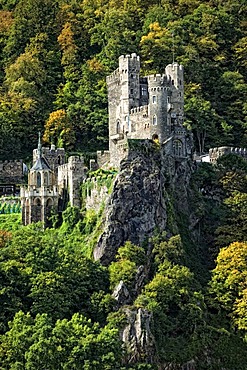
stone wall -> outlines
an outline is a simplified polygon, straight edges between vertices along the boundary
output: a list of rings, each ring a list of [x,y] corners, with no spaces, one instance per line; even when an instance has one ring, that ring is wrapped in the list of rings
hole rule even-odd
[[[234,154],[240,156],[245,159],[247,159],[247,149],[245,148],[239,148],[224,146],[225,147],[221,147],[213,148],[209,150],[209,154],[210,162],[212,163],[216,163],[217,159],[222,156],[228,154]]]
[[[104,177],[100,176],[96,177],[88,178],[84,181],[82,186],[83,192],[82,196],[85,207],[87,210],[92,209],[96,211],[96,214],[100,209],[103,203],[107,203],[108,200],[110,195],[110,191],[115,177],[115,174],[107,174],[109,175],[104,175]]]
[[[0,183],[8,183],[12,184],[23,183],[24,181],[23,161],[21,160],[9,161],[5,160],[7,161],[0,161]]]

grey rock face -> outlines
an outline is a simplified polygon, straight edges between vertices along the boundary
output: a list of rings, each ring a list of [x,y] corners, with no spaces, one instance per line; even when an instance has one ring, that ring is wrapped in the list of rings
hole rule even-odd
[[[148,311],[141,308],[133,310],[126,308],[124,311],[126,316],[127,324],[121,334],[121,340],[125,343],[127,351],[127,358],[124,360],[128,363],[133,363],[139,361],[139,360],[148,362],[149,363],[153,363],[155,350],[154,339],[150,329],[152,318],[152,314]]]
[[[120,282],[115,288],[112,294],[113,298],[115,298],[119,306],[126,305],[124,304],[128,304],[132,301],[131,300],[130,294],[126,286],[122,280]]]
[[[139,244],[152,234],[158,225],[161,230],[165,229],[167,218],[165,200],[162,194],[163,185],[164,181],[159,163],[159,155],[149,157],[141,153],[133,153],[129,155],[128,159],[122,162],[120,172],[115,182],[113,191],[106,208],[105,221],[105,230],[101,236],[94,251],[94,258],[104,264],[108,264],[113,260],[117,250],[122,245],[128,240],[135,244]]]

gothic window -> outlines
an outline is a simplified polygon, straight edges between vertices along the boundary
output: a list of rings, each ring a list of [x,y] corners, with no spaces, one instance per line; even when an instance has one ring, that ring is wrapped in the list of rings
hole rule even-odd
[[[153,125],[157,125],[157,117],[155,114],[152,119],[152,123]]]
[[[173,143],[173,152],[175,156],[180,157],[183,155],[182,144],[183,143],[179,140],[174,140]]]
[[[152,99],[153,104],[156,104],[157,100],[155,94],[154,96],[153,94]]]
[[[53,202],[51,198],[49,198],[48,200],[47,198],[46,205],[47,207],[51,207],[53,204]]]
[[[41,206],[41,202],[40,198],[36,198],[34,202],[35,205],[37,206]]]
[[[41,187],[41,175],[39,171],[37,174],[37,187]]]
[[[44,185],[47,186],[48,184],[48,173],[46,173],[48,172],[44,173]]]

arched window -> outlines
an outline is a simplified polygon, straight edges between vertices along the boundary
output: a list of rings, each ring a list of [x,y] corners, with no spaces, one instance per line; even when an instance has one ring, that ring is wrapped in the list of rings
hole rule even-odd
[[[49,185],[49,181],[48,174],[46,171],[44,174],[44,184],[45,186]]]
[[[181,141],[179,140],[174,140],[173,143],[173,152],[175,156],[180,157],[183,155],[183,146]]]
[[[157,117],[155,114],[152,119],[152,123],[153,125],[157,125]]]
[[[51,207],[53,204],[53,202],[51,198],[48,198],[46,202],[46,206],[49,207]]]
[[[119,134],[121,129],[120,127],[120,123],[121,122],[117,121],[116,130],[117,134]]]
[[[37,206],[41,206],[41,202],[40,198],[36,198],[34,201],[34,204]]]
[[[41,175],[39,171],[37,174],[37,187],[41,187]]]

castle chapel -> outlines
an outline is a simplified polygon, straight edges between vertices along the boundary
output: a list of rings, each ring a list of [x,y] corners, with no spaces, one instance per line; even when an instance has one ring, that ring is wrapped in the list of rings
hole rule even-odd
[[[190,134],[183,125],[184,117],[184,87],[183,66],[177,63],[173,63],[166,66],[164,74],[157,74],[144,77],[140,77],[140,58],[134,52],[133,54],[119,57],[119,67],[111,75],[107,77],[109,121],[109,152],[98,153],[98,162],[101,164],[108,161],[112,167],[119,167],[120,161],[127,155],[128,149],[128,139],[150,139],[157,140],[166,147],[166,153],[172,155],[177,158],[184,158],[191,155],[192,147],[192,138]]]

